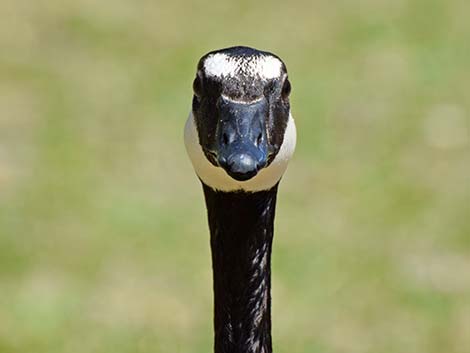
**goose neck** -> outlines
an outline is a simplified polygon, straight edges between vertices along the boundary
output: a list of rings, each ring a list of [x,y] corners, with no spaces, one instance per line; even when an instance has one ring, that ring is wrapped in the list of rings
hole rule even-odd
[[[203,184],[209,222],[213,272],[214,306],[215,353],[272,353],[271,332],[271,280],[270,271],[274,221],[277,191],[277,184],[269,190],[250,193],[242,192],[218,192]]]

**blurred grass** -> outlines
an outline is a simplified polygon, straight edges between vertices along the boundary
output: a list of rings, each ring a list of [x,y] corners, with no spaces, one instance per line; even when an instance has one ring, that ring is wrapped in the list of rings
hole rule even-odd
[[[74,1],[45,0],[36,2],[4,0],[0,5],[0,352],[16,353],[135,352],[210,352],[212,343],[212,301],[209,245],[202,193],[184,152],[181,131],[190,108],[192,80],[198,58],[211,49],[241,44],[276,52],[286,61],[293,85],[292,106],[298,127],[298,149],[280,189],[273,263],[273,329],[275,351],[292,353],[383,352],[464,353],[470,351],[470,152],[469,148],[470,56],[468,14],[470,7],[465,0],[369,1],[224,2]]]

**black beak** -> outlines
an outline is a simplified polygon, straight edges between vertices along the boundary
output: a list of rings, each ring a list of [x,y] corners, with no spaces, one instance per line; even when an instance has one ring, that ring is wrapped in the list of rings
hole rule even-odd
[[[217,132],[217,157],[219,165],[233,178],[240,181],[248,180],[256,175],[260,169],[266,166],[267,160],[268,148],[266,130],[266,120],[268,112],[268,105],[265,98],[252,103],[240,103],[225,99],[221,97],[218,102],[219,114],[219,120]]]

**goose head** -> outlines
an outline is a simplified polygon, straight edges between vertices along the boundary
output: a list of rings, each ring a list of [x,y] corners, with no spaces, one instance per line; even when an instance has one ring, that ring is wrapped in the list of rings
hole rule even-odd
[[[208,53],[200,59],[193,85],[192,109],[185,128],[185,142],[187,150],[196,172],[203,183],[216,190],[225,191],[246,191],[251,192],[269,189],[279,181],[295,148],[296,136],[295,126],[290,110],[289,98],[291,87],[285,65],[280,58],[273,54],[246,47],[233,47]]]

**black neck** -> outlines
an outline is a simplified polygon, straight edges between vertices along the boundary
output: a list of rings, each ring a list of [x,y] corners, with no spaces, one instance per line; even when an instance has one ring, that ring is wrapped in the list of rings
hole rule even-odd
[[[270,308],[271,304],[270,289],[271,285],[270,268],[277,185],[270,190],[252,193],[236,192],[227,193],[215,191],[203,184],[208,214],[210,231],[214,285],[214,305],[215,353],[272,353]]]

